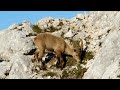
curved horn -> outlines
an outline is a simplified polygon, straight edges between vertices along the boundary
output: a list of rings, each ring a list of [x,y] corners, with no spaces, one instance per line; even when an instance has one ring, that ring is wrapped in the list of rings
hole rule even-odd
[[[79,44],[81,51],[83,48],[83,40],[81,38]]]

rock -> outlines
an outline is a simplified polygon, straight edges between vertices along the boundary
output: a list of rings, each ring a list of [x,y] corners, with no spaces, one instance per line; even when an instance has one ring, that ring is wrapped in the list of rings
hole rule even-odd
[[[10,54],[13,54],[19,52],[23,54],[26,53],[30,52],[30,50],[35,48],[35,45],[34,47],[33,42],[31,38],[30,37],[26,37],[26,33],[25,33],[21,31],[16,31],[7,30],[0,32],[0,39],[1,45],[0,43],[1,50],[0,48],[0,53],[3,57],[5,54],[6,58],[8,55],[8,57],[12,55]]]
[[[21,26],[18,26],[17,29],[19,30],[21,30],[25,27]]]
[[[77,33],[71,30],[68,31],[68,32],[64,34],[64,38],[68,38],[66,37],[72,38],[76,33],[77,35]]]
[[[27,20],[24,20],[23,23],[31,23]]]
[[[78,34],[76,34],[73,38],[73,40],[80,40],[80,39],[84,40],[86,36],[86,33],[84,32],[78,32]]]
[[[60,22],[59,19],[54,19],[53,24],[52,22],[53,27],[57,27],[58,26]]]
[[[35,34],[34,30],[33,32],[32,24],[28,21],[25,22],[24,21],[22,27],[25,27],[21,30],[27,35],[28,35],[32,33],[33,34]]]
[[[85,15],[81,14],[77,14],[76,19],[81,20],[85,19]]]
[[[40,20],[36,23],[35,24],[36,26],[37,24],[39,28],[42,29],[48,28],[52,25],[51,22],[53,19],[54,18],[49,17],[45,17],[47,18],[44,18]]]
[[[32,68],[31,57],[26,56],[19,54],[21,53],[17,53],[12,56],[11,57],[10,59],[14,62],[13,63],[11,69],[11,70],[8,77],[6,78],[9,79],[29,79],[32,74]]]
[[[120,40],[119,38],[120,34],[120,31],[119,33],[116,29],[116,31],[111,32],[106,38],[103,44],[101,49],[100,49],[95,57],[94,62],[90,66],[86,73],[85,73],[83,78],[86,79],[96,79],[107,78],[105,79],[112,78],[117,78],[117,77],[116,73],[112,73],[115,72],[117,72],[118,75],[119,68],[120,58],[119,60],[120,50],[120,46],[119,48],[120,42],[119,44]],[[120,72],[119,73],[120,75]]]
[[[35,47],[31,38],[25,36],[29,33],[27,33],[24,31],[19,31],[18,29],[14,30],[7,29],[7,30],[0,31],[0,43],[1,41],[0,48],[1,46],[0,52],[0,56],[1,60],[0,65],[1,69],[0,71],[1,75],[0,73],[0,78],[18,79],[29,78],[29,75],[31,75],[31,61],[32,57],[26,56],[29,52],[33,49],[35,49]],[[25,25],[26,29],[30,29],[28,28],[26,28],[30,26]],[[25,53],[26,55],[24,55]]]
[[[92,59],[88,61],[86,65],[83,66],[88,69],[92,64],[94,61],[94,59]]]
[[[106,70],[102,77],[102,79],[119,79],[118,76],[119,74],[120,76],[120,70],[119,66],[120,60],[120,56],[116,56],[115,60],[116,58],[115,62],[114,62],[106,68]]]
[[[12,62],[11,64],[11,62],[7,62],[3,61],[4,62],[0,62],[0,79],[4,79],[9,75],[9,71],[8,73],[6,72],[10,70]]]
[[[8,29],[13,30],[17,28],[19,26],[16,24],[14,24],[10,26],[9,25]]]
[[[57,36],[58,37],[62,37],[64,34],[63,30],[58,30],[60,31],[56,31],[50,34]]]

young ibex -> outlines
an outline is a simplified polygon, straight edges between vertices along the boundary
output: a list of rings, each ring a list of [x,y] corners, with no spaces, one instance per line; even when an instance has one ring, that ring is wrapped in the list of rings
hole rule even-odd
[[[50,51],[55,52],[56,55],[58,60],[57,65],[61,65],[60,64],[62,61],[61,69],[63,68],[64,60],[64,54],[71,55],[75,60],[76,58],[77,62],[80,62],[80,55],[81,51],[79,50],[82,50],[83,46],[83,43],[81,39],[81,42],[79,44],[79,49],[75,47],[74,48],[71,42],[71,45],[68,45],[63,38],[55,36],[51,34],[47,33],[41,33],[39,34],[34,38],[34,42],[37,48],[37,51],[35,53],[35,57],[39,62],[42,66],[44,66],[42,62],[42,57],[44,56],[45,50],[46,50]]]

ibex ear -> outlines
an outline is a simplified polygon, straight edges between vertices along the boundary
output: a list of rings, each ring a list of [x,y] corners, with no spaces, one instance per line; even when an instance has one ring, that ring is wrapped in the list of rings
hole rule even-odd
[[[73,45],[73,42],[70,42],[70,45]]]
[[[73,43],[71,39],[69,39],[69,44],[72,45]]]
[[[73,48],[73,44],[72,40],[69,40],[69,45],[72,49]]]

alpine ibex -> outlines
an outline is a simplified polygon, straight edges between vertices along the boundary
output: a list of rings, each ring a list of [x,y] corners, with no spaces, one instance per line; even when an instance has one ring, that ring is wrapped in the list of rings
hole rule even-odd
[[[55,36],[51,34],[47,33],[41,33],[37,35],[34,39],[34,44],[36,45],[37,49],[35,53],[35,57],[41,65],[41,66],[45,66],[44,65],[42,62],[42,57],[43,57],[45,53],[45,49],[46,50],[50,51],[55,52],[56,55],[58,60],[57,65],[60,65],[60,66],[62,70],[63,67],[64,61],[64,54],[71,55],[75,60],[76,58],[77,62],[80,62],[80,57],[81,51],[79,50],[82,50],[83,46],[83,41],[81,40],[79,44],[79,49],[75,47],[74,47],[72,43],[70,43],[70,45],[67,44],[63,38]],[[60,64],[62,62],[61,66]]]

